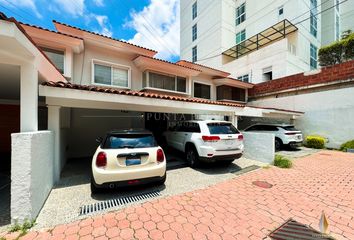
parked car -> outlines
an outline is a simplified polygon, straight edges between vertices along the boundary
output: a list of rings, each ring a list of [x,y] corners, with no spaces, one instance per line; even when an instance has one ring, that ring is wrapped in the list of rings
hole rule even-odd
[[[241,157],[244,149],[243,142],[243,136],[230,122],[211,120],[206,121],[202,120],[197,120],[193,121],[186,121],[178,122],[176,126],[165,132],[164,135],[167,145],[185,153],[187,162],[192,167],[196,167],[200,161],[209,162],[217,162],[221,161],[229,163]]]
[[[284,145],[287,145],[291,147],[291,148],[295,148],[301,146],[303,141],[303,137],[302,132],[296,129],[293,125],[283,124],[255,124],[245,129],[244,131],[249,132],[256,132],[271,133],[275,134],[275,148],[276,150],[280,150]]]
[[[92,159],[92,170],[91,191],[94,193],[103,188],[110,188],[156,182],[163,184],[166,179],[166,159],[163,149],[159,146],[157,144],[152,133],[146,130],[124,130],[122,131],[113,131],[108,133],[104,139],[98,139],[99,145]]]

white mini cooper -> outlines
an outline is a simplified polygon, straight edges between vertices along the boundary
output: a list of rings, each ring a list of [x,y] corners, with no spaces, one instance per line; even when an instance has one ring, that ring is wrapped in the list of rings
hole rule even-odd
[[[98,137],[97,141],[100,143],[93,157],[92,166],[91,193],[95,193],[104,188],[111,188],[128,186],[132,185],[145,184],[153,182],[164,183],[166,179],[166,160],[165,155],[161,147],[157,145],[153,135],[151,132],[144,130],[124,130],[109,132],[104,139]]]

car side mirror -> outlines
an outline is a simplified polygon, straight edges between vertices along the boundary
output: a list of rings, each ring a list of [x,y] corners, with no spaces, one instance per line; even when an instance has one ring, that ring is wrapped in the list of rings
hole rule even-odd
[[[101,137],[97,137],[96,140],[97,143],[101,144],[103,140],[103,138]]]

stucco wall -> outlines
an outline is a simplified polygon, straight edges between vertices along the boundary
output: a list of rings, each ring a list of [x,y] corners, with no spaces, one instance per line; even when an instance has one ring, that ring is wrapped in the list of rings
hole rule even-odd
[[[71,117],[70,128],[67,132],[67,158],[74,158],[92,156],[97,148],[97,142],[94,140],[98,137],[104,137],[107,132],[113,130],[136,128],[144,128],[144,120],[143,113],[135,112],[107,110],[83,109],[75,108],[77,109],[71,109]]]
[[[244,138],[244,155],[245,157],[250,159],[259,161],[270,164],[274,161],[275,148],[274,143],[274,134],[264,133],[253,133],[243,132]]]
[[[304,116],[294,121],[298,129],[302,130],[305,136],[312,134],[318,134],[326,137],[330,140],[327,144],[328,147],[338,148],[343,143],[354,138],[354,126],[353,122],[354,116],[354,87],[333,90],[309,93],[283,97],[263,99],[251,102],[249,104],[256,106],[271,107],[300,111],[305,112]]]
[[[53,186],[53,134],[49,131],[40,131],[38,132],[17,133],[11,134],[12,141],[11,188],[11,217],[12,221],[17,220],[22,221],[26,219],[33,219],[37,216]]]

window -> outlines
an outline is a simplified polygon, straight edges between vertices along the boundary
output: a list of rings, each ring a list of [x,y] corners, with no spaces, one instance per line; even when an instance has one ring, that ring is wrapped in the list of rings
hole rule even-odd
[[[247,82],[248,84],[249,80],[249,74],[248,74],[241,76],[237,77],[237,79],[242,80],[240,81]]]
[[[194,20],[197,16],[197,0],[192,6],[192,19]]]
[[[192,41],[195,41],[197,38],[197,24],[195,24],[194,26],[193,24],[192,31]]]
[[[246,39],[246,31],[244,30],[241,31],[236,34],[236,44],[238,44],[242,42]]]
[[[194,86],[194,97],[201,98],[210,99],[210,94],[211,86],[209,85],[197,83],[195,81]]]
[[[313,69],[317,69],[317,47],[315,45],[311,44],[310,45],[310,66],[311,70]]]
[[[118,67],[107,65],[94,63],[94,76],[93,83],[97,84],[108,85],[117,87],[128,88],[129,86],[129,73],[130,69],[127,67]]]
[[[309,0],[311,1],[310,8],[310,33],[315,37],[317,37],[317,0]]]
[[[111,149],[130,148],[149,148],[158,146],[152,134],[115,134],[113,135],[109,135],[106,139],[103,146],[103,149]]]
[[[217,100],[225,100],[234,101],[245,102],[246,100],[246,90],[240,88],[223,85],[217,87]]]
[[[263,81],[268,81],[273,79],[272,71],[272,67],[266,67],[268,68],[264,68],[263,71]]]
[[[143,75],[147,75],[148,73],[148,78],[143,76],[143,86],[146,87],[154,88],[159,89],[172,91],[177,92],[185,93],[186,91],[186,78],[178,76],[159,74],[161,73],[149,72],[144,72]]]
[[[64,74],[64,51],[60,51],[46,48],[41,48],[41,49],[52,62],[58,69],[60,72],[60,73]]]
[[[278,14],[279,16],[283,16],[284,12],[283,6],[282,6],[278,8]]]
[[[237,6],[236,13],[236,26],[240,24],[246,20],[246,14],[245,7],[245,3],[243,3],[243,4],[238,7]]]
[[[236,134],[240,133],[231,123],[227,123],[219,122],[221,123],[216,122],[218,123],[209,123],[207,124],[210,134]]]
[[[196,46],[192,48],[192,60],[193,64],[195,62],[197,62],[197,46]]]
[[[201,133],[199,132],[201,132],[199,124],[194,122],[181,122],[176,125],[175,131],[182,132]]]

